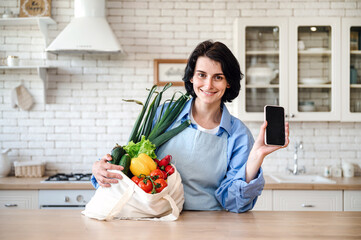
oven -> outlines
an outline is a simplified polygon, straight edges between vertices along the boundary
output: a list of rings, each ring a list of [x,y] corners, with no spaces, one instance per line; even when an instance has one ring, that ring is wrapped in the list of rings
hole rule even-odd
[[[39,192],[39,209],[84,209],[86,204],[90,201],[96,190],[79,189],[75,189],[67,190],[64,189],[54,190],[41,189]],[[41,183],[46,183],[57,184],[61,183],[66,184],[72,183],[73,184],[90,183],[91,174],[66,174],[60,173],[49,177]]]

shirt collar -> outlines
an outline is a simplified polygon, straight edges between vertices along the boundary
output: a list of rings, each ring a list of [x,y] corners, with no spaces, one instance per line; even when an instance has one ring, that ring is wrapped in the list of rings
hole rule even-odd
[[[222,110],[222,115],[221,119],[219,133],[218,131],[217,135],[221,135],[222,132],[225,131],[230,135],[231,131],[231,115],[228,110],[225,104],[223,103],[222,102],[222,106],[223,112]],[[190,112],[192,104],[194,100],[194,98],[191,98],[185,105],[182,111],[178,117],[177,120],[182,120],[182,122],[188,119],[190,119]]]

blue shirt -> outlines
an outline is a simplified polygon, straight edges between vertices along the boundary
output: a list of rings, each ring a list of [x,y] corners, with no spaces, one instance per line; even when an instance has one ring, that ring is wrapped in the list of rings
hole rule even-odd
[[[231,115],[225,105],[222,104],[223,111],[219,130],[216,135],[220,137],[225,130],[227,134],[227,172],[225,177],[218,188],[215,193],[216,198],[225,210],[233,212],[244,212],[253,208],[257,200],[263,189],[265,181],[264,181],[262,168],[260,168],[255,178],[248,183],[246,181],[246,164],[250,152],[254,143],[253,137],[250,131],[242,121]],[[190,99],[187,103],[178,117],[182,121],[190,120],[190,111],[193,99]],[[96,189],[99,185],[93,175],[92,178],[92,183]],[[197,125],[191,123],[190,127],[197,129]]]

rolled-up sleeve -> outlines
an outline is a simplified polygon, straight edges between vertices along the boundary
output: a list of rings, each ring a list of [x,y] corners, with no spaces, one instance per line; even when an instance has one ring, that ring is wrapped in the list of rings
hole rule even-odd
[[[244,212],[252,209],[256,203],[258,196],[261,195],[265,182],[262,168],[260,168],[255,178],[248,183],[246,181],[246,166],[248,158],[254,142],[253,138],[249,130],[242,127],[242,132],[238,127],[238,132],[229,138],[228,143],[228,156],[229,154],[227,172],[225,178],[221,183],[219,187],[215,192],[215,196],[222,206],[222,207],[228,211],[240,213],[240,212]]]

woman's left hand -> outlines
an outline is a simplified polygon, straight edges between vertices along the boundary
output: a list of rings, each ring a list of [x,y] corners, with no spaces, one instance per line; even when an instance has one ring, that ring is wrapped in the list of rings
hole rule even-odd
[[[285,124],[285,144],[284,146],[266,145],[264,139],[265,141],[265,134],[267,125],[267,121],[265,121],[262,125],[260,129],[260,132],[254,144],[253,149],[254,150],[258,153],[256,154],[263,157],[263,158],[269,154],[279,149],[288,147],[289,142],[289,124],[287,121]]]

